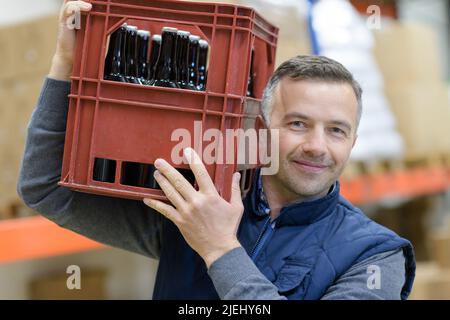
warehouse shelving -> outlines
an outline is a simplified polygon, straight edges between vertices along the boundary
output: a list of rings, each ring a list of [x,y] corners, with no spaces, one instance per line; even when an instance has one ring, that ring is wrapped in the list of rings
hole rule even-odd
[[[0,221],[0,263],[4,263],[41,258],[73,253],[102,248],[104,246],[68,230],[62,228],[50,221],[40,216],[30,217]]]
[[[106,247],[95,242],[62,228],[41,216],[0,221],[0,263],[5,263],[17,261],[41,258],[102,248]],[[341,187],[343,196],[356,205],[380,202],[380,201],[402,199],[442,192],[450,188],[450,166],[427,166],[425,167],[407,168],[378,174],[362,175],[349,179],[341,179]]]
[[[401,170],[390,171],[380,174],[371,174],[363,175],[350,179],[342,179],[341,184],[342,194],[351,202],[356,205],[368,204],[388,200],[406,199],[419,196],[428,195],[446,190],[450,187],[450,167],[444,166],[427,166],[423,167],[406,168]]]

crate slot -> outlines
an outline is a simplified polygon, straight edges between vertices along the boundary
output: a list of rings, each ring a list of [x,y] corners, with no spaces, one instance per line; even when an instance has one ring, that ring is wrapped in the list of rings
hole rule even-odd
[[[116,165],[116,161],[115,160],[100,158],[95,158],[92,178],[94,181],[110,183],[114,183],[115,181]]]
[[[126,185],[145,188],[156,189],[161,189],[157,182],[153,177],[153,175],[156,169],[152,164],[139,163],[135,162],[122,162],[121,184]]]

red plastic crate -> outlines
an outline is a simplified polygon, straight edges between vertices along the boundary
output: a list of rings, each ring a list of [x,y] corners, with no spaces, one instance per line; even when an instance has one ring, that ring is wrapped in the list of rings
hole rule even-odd
[[[77,45],[71,87],[69,110],[62,172],[60,185],[83,192],[134,199],[147,197],[166,200],[161,190],[136,187],[121,184],[122,162],[134,162],[152,164],[158,158],[164,158],[171,164],[171,151],[179,142],[171,142],[171,135],[174,130],[182,128],[189,130],[194,140],[194,121],[201,121],[203,131],[212,128],[219,129],[224,134],[226,129],[253,128],[258,126],[257,119],[260,115],[260,100],[265,86],[274,69],[278,29],[265,20],[251,8],[234,5],[179,1],[115,0],[90,1],[94,6],[89,14],[82,14],[81,29],[77,35]],[[157,34],[166,26],[188,31],[209,41],[210,52],[207,87],[205,92],[147,86],[103,80],[104,67],[108,38],[124,22]],[[236,171],[256,167],[225,164],[211,164],[206,166],[219,192],[225,198],[229,200],[232,174]],[[93,181],[93,167],[95,157],[116,160],[116,174],[114,183]],[[254,51],[254,93],[256,98],[247,98],[246,94],[252,47]],[[188,169],[187,165],[173,165],[177,168]],[[244,178],[248,189],[249,177]],[[210,143],[205,141],[203,149]],[[199,141],[192,141],[193,147]]]

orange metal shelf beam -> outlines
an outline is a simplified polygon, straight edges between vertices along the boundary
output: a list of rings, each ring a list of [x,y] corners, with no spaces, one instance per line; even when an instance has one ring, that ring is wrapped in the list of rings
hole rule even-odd
[[[376,175],[369,175],[361,176],[347,180],[341,178],[341,185],[342,195],[351,202],[357,205],[371,203],[375,203],[383,200],[408,198],[431,194],[444,191],[450,188],[450,167],[419,167],[414,168],[384,173]]]
[[[5,263],[31,259],[41,258],[85,251],[104,247],[104,246],[68,230],[62,228],[50,221],[40,216],[0,221],[0,263]]]

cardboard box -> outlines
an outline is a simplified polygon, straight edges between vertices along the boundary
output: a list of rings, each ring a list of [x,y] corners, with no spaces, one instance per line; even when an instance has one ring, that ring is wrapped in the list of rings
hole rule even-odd
[[[85,270],[81,267],[81,277],[80,279],[81,289],[68,289],[67,285],[67,281],[71,274],[57,274],[45,276],[32,281],[29,286],[29,298],[35,300],[47,300],[51,299],[60,300],[102,300],[107,299],[106,292],[106,270]]]
[[[275,25],[279,28],[279,33],[276,56],[276,66],[278,66],[285,61],[296,56],[301,55],[311,54],[312,50],[311,46],[306,13],[302,13],[296,6],[278,6],[271,4],[259,4],[255,1],[254,7],[264,18]]]
[[[287,60],[296,56],[301,55],[307,55],[312,53],[311,44],[310,46],[309,39],[305,35],[300,38],[294,38],[296,39],[291,38],[281,35],[279,39],[278,44],[276,56],[276,66],[278,66]]]
[[[49,70],[51,64],[52,58],[55,52],[58,30],[58,21],[57,16],[48,16],[50,17],[41,18],[32,22],[18,26],[15,30],[17,36],[16,39],[16,49],[14,57],[15,73],[18,74],[24,74],[37,72],[43,69]]]
[[[32,74],[44,69],[48,70],[55,51],[58,31],[58,17],[54,15],[46,17],[40,18],[27,23],[9,26],[0,29],[0,61],[2,61],[2,67],[0,70],[0,78],[4,78],[19,75]]]
[[[448,269],[450,272],[450,230],[446,230],[437,231],[430,233],[430,240],[431,252],[433,259],[441,269]]]
[[[27,131],[27,127],[38,98],[46,72],[45,70],[37,74],[29,74],[25,77],[17,76],[13,78],[0,79],[0,101],[2,101],[0,107],[0,203],[6,203],[17,200],[16,188],[19,171],[24,149]]]
[[[4,207],[9,207],[11,203],[19,200],[16,191],[16,185],[26,137],[26,129],[32,112],[35,106],[45,76],[48,72],[50,64],[55,48],[57,33],[57,16],[51,16],[38,19],[32,22],[7,27],[0,29],[0,59],[3,63],[0,72],[0,194],[0,204]]]
[[[14,37],[13,29],[9,27],[10,28],[0,28],[0,58],[1,64],[0,73],[0,77],[5,77],[10,76],[14,74],[14,65],[13,61],[15,60],[14,55],[14,49],[15,51],[14,44],[16,43]]]
[[[385,92],[397,122],[397,127],[405,142],[405,152],[407,158],[419,158],[431,156],[438,154],[447,154],[450,149],[450,126],[447,125],[450,118],[450,109],[448,95],[445,85],[439,82],[424,83],[398,82],[386,85]]]
[[[311,54],[312,50],[310,42],[306,12],[300,12],[305,7],[301,2],[297,3],[298,7],[283,5],[279,6],[267,1],[249,0],[220,0],[216,2],[244,5],[252,7],[265,19],[279,28],[279,33],[276,57],[276,67],[285,61],[298,55]],[[211,2],[211,0],[200,0],[203,2]]]
[[[412,292],[409,298],[411,300],[446,300],[450,299],[450,271],[441,269],[439,267],[435,262],[423,262],[421,263],[417,263],[416,274]]]
[[[440,64],[438,41],[437,36],[432,28],[420,24],[391,22],[392,24],[384,23],[382,29],[375,32],[375,45],[374,52],[379,66],[387,83],[393,82],[434,82],[443,80],[442,67]]]
[[[4,203],[0,202],[0,220],[7,219],[11,219],[16,218],[14,208],[10,203]]]

